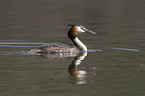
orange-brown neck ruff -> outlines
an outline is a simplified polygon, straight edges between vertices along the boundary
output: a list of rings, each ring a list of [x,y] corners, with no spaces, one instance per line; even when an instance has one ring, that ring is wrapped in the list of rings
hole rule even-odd
[[[87,47],[77,38],[78,33],[78,29],[77,26],[72,26],[68,32],[68,36],[72,41],[76,47],[80,49],[80,50],[87,51]]]
[[[76,38],[78,34],[77,30],[77,26],[72,26],[68,32],[68,36],[71,40]]]

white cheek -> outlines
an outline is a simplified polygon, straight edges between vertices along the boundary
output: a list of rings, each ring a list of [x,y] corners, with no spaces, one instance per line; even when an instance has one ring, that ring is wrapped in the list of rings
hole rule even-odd
[[[80,33],[82,32],[86,32],[80,28],[82,27],[77,27],[77,31]]]

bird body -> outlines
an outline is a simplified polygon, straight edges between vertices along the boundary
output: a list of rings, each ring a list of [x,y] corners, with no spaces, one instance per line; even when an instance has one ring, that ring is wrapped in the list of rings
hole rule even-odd
[[[96,33],[87,29],[83,26],[82,25],[74,24],[71,23],[67,26],[71,26],[71,27],[68,32],[68,36],[71,40],[73,43],[74,44],[69,43],[57,42],[48,43],[40,46],[36,48],[31,50],[30,53],[74,53],[87,52],[87,48],[78,38],[78,33],[88,32],[89,33],[96,34]]]

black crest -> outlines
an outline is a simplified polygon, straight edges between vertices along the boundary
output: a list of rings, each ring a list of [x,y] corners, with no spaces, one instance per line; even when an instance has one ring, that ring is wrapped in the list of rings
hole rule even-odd
[[[80,26],[80,24],[76,24],[76,23],[69,22],[68,25],[69,26]]]

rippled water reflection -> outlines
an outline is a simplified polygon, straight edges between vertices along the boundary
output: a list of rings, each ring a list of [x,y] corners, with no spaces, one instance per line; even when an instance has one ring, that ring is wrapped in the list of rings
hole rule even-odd
[[[108,47],[100,49],[88,49],[88,57],[86,53],[76,56],[64,54],[48,54],[30,55],[29,50],[38,45],[44,43],[22,43],[6,42],[8,43],[1,42],[1,47],[0,55],[2,63],[1,70],[1,74],[2,76],[1,81],[4,82],[7,86],[3,85],[4,89],[10,87],[10,90],[3,94],[8,94],[8,92],[15,94],[19,94],[19,92],[26,91],[22,94],[29,94],[34,91],[33,95],[40,94],[50,94],[59,93],[65,91],[61,94],[67,93],[84,94],[104,94],[103,89],[105,92],[109,92],[114,89],[117,94],[122,94],[119,92],[123,92],[127,90],[132,90],[134,89],[138,90],[135,92],[144,92],[144,91],[135,89],[139,88],[144,89],[143,85],[144,79],[144,64],[141,60],[142,56],[138,56],[144,52],[136,49],[120,48],[116,48]],[[69,84],[81,85],[85,86],[78,86],[76,90],[76,87]],[[19,87],[16,92],[11,89]],[[87,91],[79,91],[80,88],[84,90],[89,90]],[[8,78],[12,78],[10,82]],[[128,91],[126,92],[132,93],[132,91]],[[139,57],[140,59],[134,59]],[[109,93],[113,94],[114,92]],[[27,50],[24,48],[28,48]],[[109,54],[112,53],[114,54]]]

